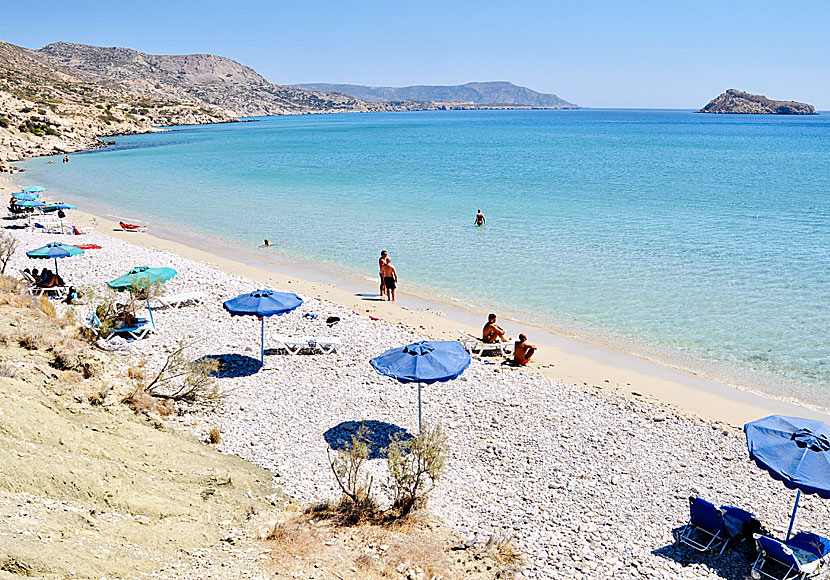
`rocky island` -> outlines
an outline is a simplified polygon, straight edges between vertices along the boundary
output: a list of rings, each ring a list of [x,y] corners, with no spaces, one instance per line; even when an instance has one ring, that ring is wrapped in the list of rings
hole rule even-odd
[[[752,94],[734,89],[729,89],[710,102],[697,112],[704,113],[741,114],[755,114],[816,115],[817,111],[813,105],[792,101],[781,101],[769,99],[765,96]]]

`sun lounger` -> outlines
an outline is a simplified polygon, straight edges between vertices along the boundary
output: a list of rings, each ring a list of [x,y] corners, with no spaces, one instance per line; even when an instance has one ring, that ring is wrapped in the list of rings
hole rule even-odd
[[[773,580],[803,580],[821,575],[827,568],[827,561],[830,554],[830,540],[810,532],[801,532],[784,542],[759,534],[754,534],[759,554],[752,566],[752,577],[757,579],[766,578]]]
[[[178,308],[188,303],[201,304],[203,301],[205,296],[203,292],[197,292],[182,293],[174,295],[169,295],[157,296],[151,299],[155,303],[154,306],[161,308]]]
[[[140,232],[146,232],[147,228],[147,225],[141,225],[131,224],[123,222],[118,222],[123,231]]]
[[[93,231],[94,231],[94,227],[90,227],[92,226],[77,228],[79,227],[72,225],[74,226],[71,226],[72,231],[70,232],[74,235],[80,235],[87,234]]]
[[[458,329],[461,338],[459,339],[462,344],[472,355],[480,358],[486,353],[493,353],[500,354],[504,356],[510,356],[513,352],[515,344],[511,341],[491,343],[487,343],[480,339],[462,330]]]
[[[761,524],[753,514],[735,506],[724,505],[719,508],[705,500],[695,497],[689,497],[690,511],[690,520],[678,533],[676,539],[678,543],[685,544],[699,551],[704,551],[720,548],[720,553],[724,552],[727,548],[745,540],[752,540],[752,533],[761,529]]]
[[[97,331],[104,340],[108,340],[114,336],[121,336],[136,340],[144,338],[151,330],[148,319],[138,318],[136,325],[124,326],[105,331],[102,330],[102,324],[97,314],[93,314],[87,322],[87,326],[93,330]]]
[[[23,280],[31,285],[36,285],[37,281],[32,274],[23,270],[20,271]]]
[[[342,346],[341,340],[336,337],[314,337],[310,336],[302,337],[290,337],[282,335],[272,335],[273,341],[277,343],[278,347],[282,348],[290,354],[297,355],[302,349],[309,349],[313,352],[319,349],[322,353],[327,354],[332,353]]]
[[[68,286],[48,286],[46,287],[34,284],[28,288],[29,295],[36,296],[46,295],[50,297],[61,298],[65,297],[68,292]]]
[[[724,512],[707,501],[697,497],[689,497],[690,515],[689,522],[677,533],[676,542],[684,544],[702,552],[720,548],[721,554],[726,546],[726,533],[724,525]]]

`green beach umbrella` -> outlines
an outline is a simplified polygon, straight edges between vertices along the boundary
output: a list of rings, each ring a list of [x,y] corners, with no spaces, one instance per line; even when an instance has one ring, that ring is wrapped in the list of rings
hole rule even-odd
[[[40,186],[34,185],[36,186],[29,186],[21,188],[21,190],[25,192],[34,193],[46,191],[46,187]]]
[[[126,274],[106,283],[111,289],[122,291],[126,290],[131,292],[146,287],[150,284],[163,283],[173,278],[178,273],[174,269],[167,267],[152,268],[147,266],[140,266],[132,269]],[[147,306],[153,328],[155,329],[154,321],[148,295]]]
[[[29,258],[36,259],[54,259],[55,265],[55,274],[58,275],[57,259],[80,255],[84,253],[84,250],[75,246],[56,242],[52,242],[43,247],[25,253]]]
[[[44,202],[35,200],[25,200],[23,201],[16,201],[12,204],[17,207],[34,208],[42,208],[46,205]]]
[[[61,233],[63,233],[63,227],[62,220],[64,216],[60,211],[65,210],[74,210],[78,208],[73,205],[67,204],[63,202],[56,202],[47,205],[42,208],[42,211],[46,212],[59,211],[58,215],[60,222]]]

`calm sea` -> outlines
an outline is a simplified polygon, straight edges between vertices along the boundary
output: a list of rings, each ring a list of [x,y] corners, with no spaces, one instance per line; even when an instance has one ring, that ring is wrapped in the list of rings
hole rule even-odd
[[[124,215],[176,222],[194,230],[253,245],[267,238],[292,257],[341,265],[374,277],[379,249],[390,251],[404,285],[415,283],[440,295],[666,355],[726,371],[751,371],[764,389],[830,404],[830,114],[811,117],[704,115],[686,111],[578,110],[574,111],[485,111],[331,115],[263,118],[251,123],[180,128],[168,133],[118,138],[114,148],[72,156],[71,163],[46,165],[46,158],[27,162],[26,180],[118,207]],[[472,226],[479,207],[488,219],[484,228]]]

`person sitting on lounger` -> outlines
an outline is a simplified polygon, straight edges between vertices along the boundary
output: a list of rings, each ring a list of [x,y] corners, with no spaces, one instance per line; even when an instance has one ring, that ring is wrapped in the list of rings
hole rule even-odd
[[[492,313],[488,317],[488,321],[483,328],[482,341],[486,343],[491,343],[502,342],[506,340],[505,336],[505,332],[500,326],[496,324],[496,315]]]
[[[127,306],[120,306],[120,310],[116,313],[115,318],[116,326],[120,328],[136,326],[138,324],[138,320],[135,316],[129,309]]]
[[[519,340],[515,342],[513,359],[513,363],[519,365],[526,365],[529,361],[537,349],[537,346],[527,343],[527,339],[526,335],[522,333],[523,334],[519,334]]]
[[[37,284],[37,286],[43,288],[60,287],[64,286],[64,282],[59,275],[50,272],[47,276],[41,278],[41,279]]]

